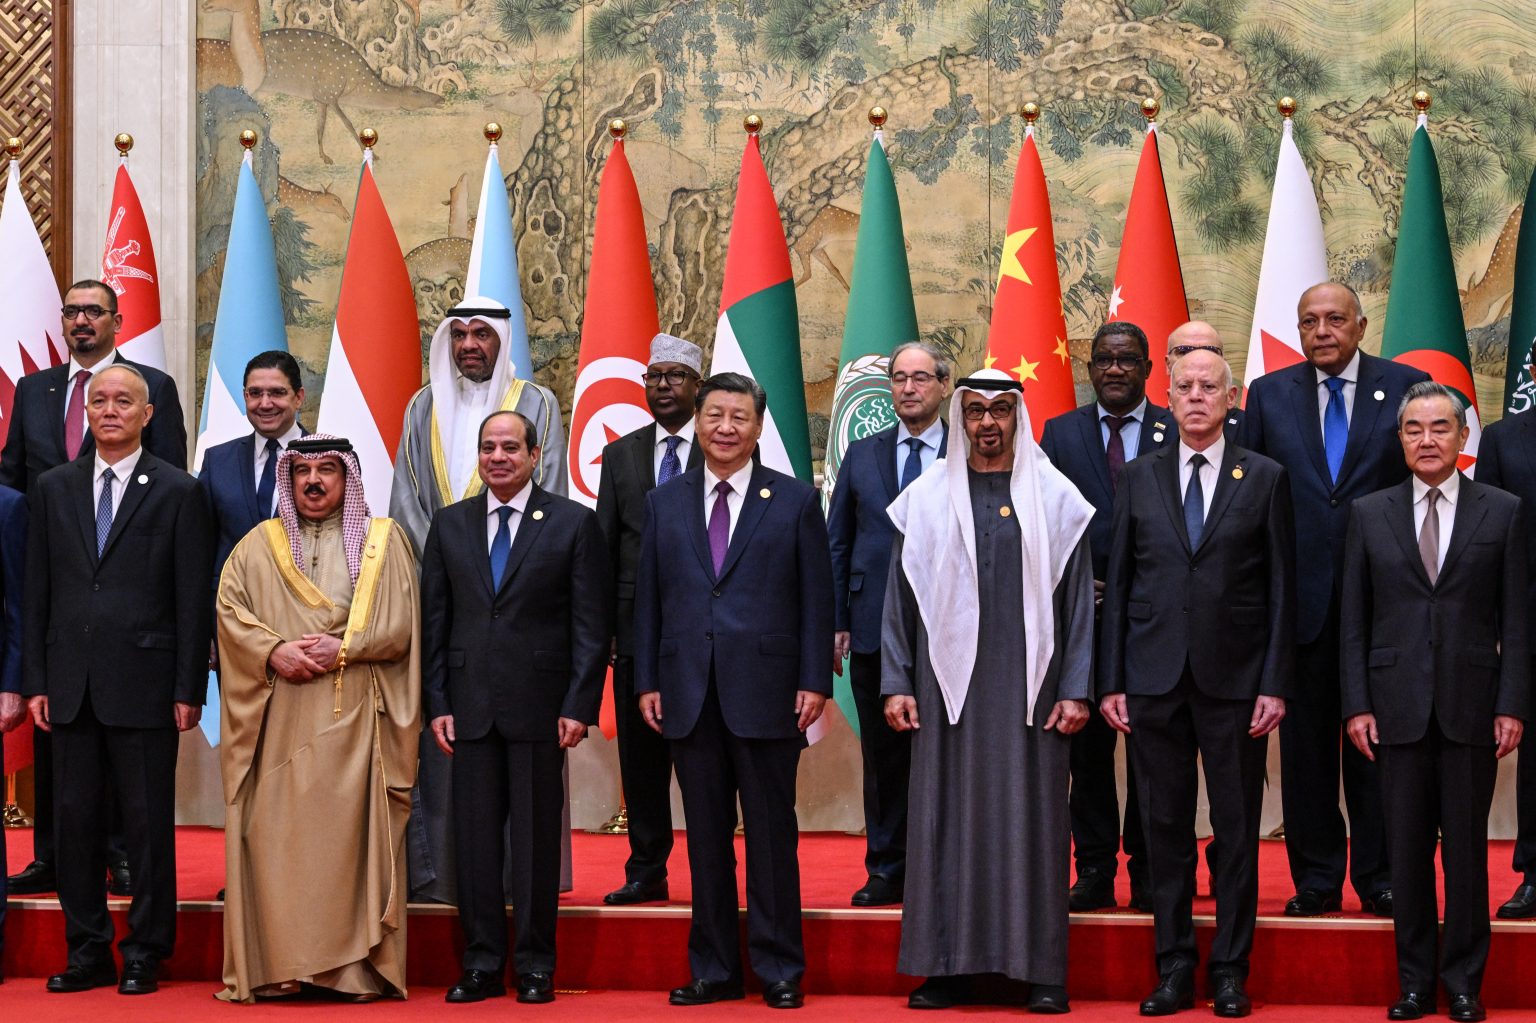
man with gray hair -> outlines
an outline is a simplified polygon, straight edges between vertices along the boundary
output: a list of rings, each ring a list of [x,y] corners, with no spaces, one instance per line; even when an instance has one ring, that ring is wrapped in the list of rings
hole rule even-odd
[[[828,514],[834,581],[836,646],[834,669],[840,673],[846,657],[858,716],[863,765],[863,792],[866,838],[866,884],[852,895],[851,905],[865,907],[899,903],[903,900],[911,742],[910,734],[893,731],[885,722],[881,696],[881,621],[894,530],[886,510],[903,490],[942,456],[948,441],[948,426],[938,415],[951,378],[949,363],[939,350],[924,342],[910,340],[895,347],[888,364],[891,396],[897,423],[849,444],[837,473]]]
[[[1436,1011],[1437,972],[1449,995],[1449,1016],[1458,1023],[1484,1020],[1480,989],[1489,947],[1487,828],[1499,760],[1518,747],[1531,709],[1531,670],[1524,527],[1518,498],[1461,474],[1456,464],[1469,436],[1464,406],[1453,390],[1425,381],[1409,387],[1398,407],[1398,437],[1411,477],[1399,485],[1359,498],[1351,511],[1344,560],[1342,614],[1342,710],[1351,742],[1364,758],[1379,763],[1392,872],[1400,998],[1388,1010],[1389,1020],[1413,1020]],[[1435,869],[1437,834],[1445,873],[1445,913],[1437,966],[1438,920]]]

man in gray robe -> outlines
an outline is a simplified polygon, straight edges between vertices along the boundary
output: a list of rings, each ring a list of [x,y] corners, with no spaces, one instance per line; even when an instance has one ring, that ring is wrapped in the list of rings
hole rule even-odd
[[[1034,444],[1020,384],[1001,371],[985,370],[958,382],[951,406],[951,428],[945,459],[903,491],[888,511],[897,531],[884,614],[882,691],[888,724],[914,733],[908,829],[908,864],[899,971],[928,978],[908,999],[913,1008],[944,1008],[968,997],[975,974],[997,974],[1028,983],[1031,1012],[1066,1013],[1069,840],[1068,785],[1070,735],[1085,726],[1092,689],[1093,581],[1086,531],[1093,508]]]

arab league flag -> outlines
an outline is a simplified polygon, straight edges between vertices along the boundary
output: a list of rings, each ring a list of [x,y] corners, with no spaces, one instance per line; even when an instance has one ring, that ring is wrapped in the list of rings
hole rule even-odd
[[[1382,342],[1381,356],[1416,367],[1459,394],[1466,406],[1470,433],[1459,467],[1468,473],[1475,464],[1480,433],[1476,394],[1454,262],[1445,219],[1440,173],[1427,129],[1427,117],[1421,113],[1411,145]]]
[[[757,133],[750,131],[743,156],[725,265],[720,314],[709,372],[738,372],[752,377],[768,394],[768,408],[760,444],[762,464],[811,484],[812,474],[796,301],[787,246],[776,203],[761,155]]]
[[[1532,174],[1518,236],[1514,274],[1513,300],[1509,332],[1504,403],[1507,414],[1528,412],[1536,403],[1536,390],[1530,370],[1530,362],[1536,335],[1536,173]]]
[[[509,339],[505,356],[511,361],[516,378],[532,382],[534,376],[519,276],[509,198],[499,160],[497,143],[492,142],[489,147],[465,284],[464,295],[493,298],[503,303],[512,313],[508,323]]]

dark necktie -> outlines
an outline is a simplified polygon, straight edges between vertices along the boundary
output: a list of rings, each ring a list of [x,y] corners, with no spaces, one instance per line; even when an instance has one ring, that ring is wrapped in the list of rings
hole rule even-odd
[[[727,498],[733,490],[729,482],[722,480],[714,488],[717,496],[711,511],[707,529],[715,575],[719,576],[724,563],[729,543],[730,527],[730,515]]]
[[[508,561],[511,541],[509,527],[509,521],[514,509],[509,506],[505,506],[495,509],[500,521],[491,543],[489,555],[491,576],[494,587],[499,590]]]
[[[1330,376],[1325,382],[1329,395],[1324,415],[1324,437],[1325,453],[1331,480],[1336,483],[1341,469],[1347,443],[1349,425],[1343,397],[1344,379]]]
[[[85,424],[85,396],[91,376],[90,371],[82,369],[76,373],[74,379],[75,383],[67,404],[64,427],[65,448],[68,459],[72,461],[78,456],[83,443]]]
[[[268,438],[265,444],[266,458],[257,489],[257,503],[262,518],[270,517],[272,513],[276,465],[279,455],[279,442],[274,438]]]
[[[1106,415],[1101,418],[1108,428],[1109,433],[1106,451],[1108,473],[1112,492],[1117,488],[1118,479],[1126,461],[1124,441],[1121,432],[1123,428],[1133,417]]]
[[[682,469],[677,450],[682,438],[674,435],[665,438],[666,450],[660,463],[657,481],[658,486],[666,483],[682,473]]]
[[[1440,535],[1439,518],[1436,505],[1438,500],[1442,495],[1438,488],[1430,488],[1427,493],[1427,510],[1418,538],[1419,553],[1429,581],[1432,586],[1436,584],[1439,570],[1439,557]]]
[[[923,444],[919,438],[913,437],[904,441],[909,447],[909,451],[903,466],[899,489],[903,490],[920,476],[922,471],[921,452]]]
[[[104,470],[101,477],[102,487],[96,515],[96,535],[98,558],[103,553],[110,532],[113,520],[113,485],[115,478],[112,468]]]
[[[1205,513],[1203,487],[1200,470],[1208,462],[1203,454],[1195,453],[1189,460],[1192,471],[1184,496],[1184,518],[1191,551],[1198,547],[1203,533]]]

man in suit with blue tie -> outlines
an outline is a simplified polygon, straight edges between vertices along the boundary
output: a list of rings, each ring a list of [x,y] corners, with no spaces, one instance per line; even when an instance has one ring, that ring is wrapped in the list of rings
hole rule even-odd
[[[846,657],[860,726],[866,842],[867,883],[852,895],[852,906],[865,907],[896,904],[903,900],[911,736],[891,729],[885,719],[881,694],[881,628],[889,561],[895,532],[885,510],[901,491],[943,456],[949,429],[938,413],[950,382],[950,365],[941,352],[921,341],[898,344],[889,360],[890,383],[897,424],[849,445],[840,465],[828,513],[834,584],[836,671]]]
[[[1298,325],[1306,361],[1259,377],[1250,388],[1240,444],[1284,465],[1292,482],[1298,553],[1296,683],[1288,713],[1280,728],[1282,796],[1286,844],[1296,894],[1285,906],[1287,916],[1311,917],[1341,909],[1345,866],[1364,909],[1384,918],[1392,914],[1391,880],[1384,831],[1381,788],[1376,766],[1343,740],[1340,701],[1339,597],[1349,513],[1355,499],[1402,482],[1409,476],[1393,415],[1408,388],[1429,378],[1423,371],[1368,355],[1358,349],[1368,324],[1357,294],[1345,284],[1329,281],[1309,288],[1298,300]],[[1350,826],[1348,840],[1337,797],[1341,767]]]
[[[1089,375],[1097,400],[1046,421],[1040,443],[1051,463],[1073,483],[1095,509],[1087,531],[1093,562],[1096,603],[1102,600],[1109,556],[1111,515],[1120,474],[1128,460],[1177,442],[1177,430],[1169,410],[1151,403],[1146,396],[1146,382],[1152,365],[1148,338],[1140,327],[1128,321],[1114,321],[1101,326],[1090,345]],[[1091,715],[1086,727],[1072,737],[1070,813],[1077,878],[1069,892],[1069,906],[1075,913],[1116,906],[1114,885],[1123,833],[1115,772],[1116,733],[1100,715]],[[1133,768],[1127,759],[1127,787],[1123,839],[1131,882],[1131,908],[1151,912],[1151,892]]]
[[[827,655],[833,652],[832,576],[825,521],[815,488],[752,461],[764,424],[768,396],[751,377],[721,372],[699,387],[695,427],[706,464],[649,493],[636,592],[635,687],[645,722],[669,739],[685,808],[694,899],[688,948],[692,982],[671,992],[672,1004],[695,1005],[743,997],[734,843],[737,797],[741,804],[747,851],[747,922],[749,957],[770,1008],[800,1008],[804,967],[795,802],[797,768],[807,729],[819,718],[830,691]]]

